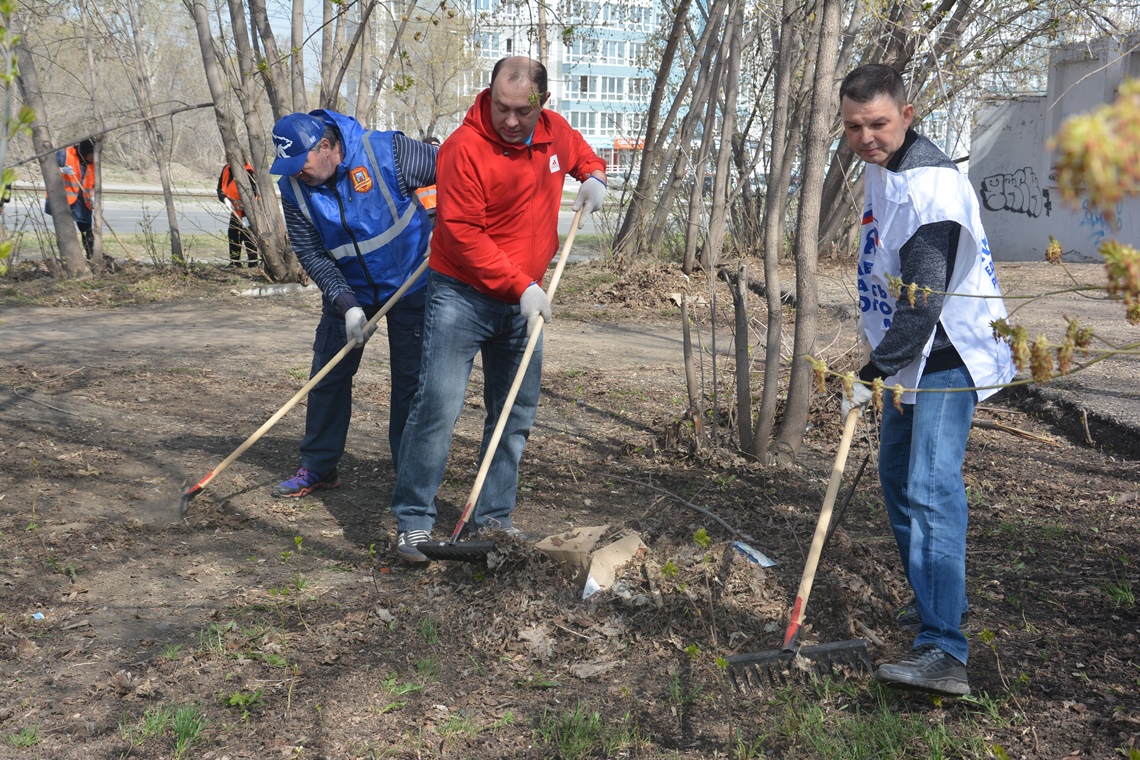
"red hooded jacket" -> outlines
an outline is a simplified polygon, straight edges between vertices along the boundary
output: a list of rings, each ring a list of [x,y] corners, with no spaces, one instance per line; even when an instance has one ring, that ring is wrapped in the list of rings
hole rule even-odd
[[[460,127],[440,147],[437,162],[437,226],[431,241],[430,267],[501,300],[516,304],[530,283],[541,282],[558,248],[557,217],[566,173],[583,182],[592,171],[605,170],[606,165],[560,114],[543,109],[529,146],[504,143],[491,127],[490,89],[480,92]]]

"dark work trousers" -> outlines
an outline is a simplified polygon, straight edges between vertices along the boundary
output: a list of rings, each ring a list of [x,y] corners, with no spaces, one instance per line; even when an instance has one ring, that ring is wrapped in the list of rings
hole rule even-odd
[[[324,477],[336,468],[344,451],[352,410],[352,384],[364,351],[376,351],[375,338],[362,350],[353,350],[311,390],[308,396],[305,434],[301,444],[301,466]],[[389,440],[394,467],[411,403],[417,389],[420,369],[426,288],[406,294],[386,315],[391,373]],[[344,318],[331,312],[332,307],[326,302],[316,333],[310,378],[316,374],[347,344]],[[380,305],[364,308],[369,318],[379,310]]]
[[[248,267],[252,268],[258,266],[258,251],[249,229],[245,228],[237,217],[231,214],[229,218],[228,234],[229,252],[230,261],[232,266],[240,266],[243,247],[245,251]]]
[[[87,260],[90,261],[93,256],[93,248],[94,242],[93,229],[93,225],[91,221],[86,221],[76,220],[77,227],[79,231]]]

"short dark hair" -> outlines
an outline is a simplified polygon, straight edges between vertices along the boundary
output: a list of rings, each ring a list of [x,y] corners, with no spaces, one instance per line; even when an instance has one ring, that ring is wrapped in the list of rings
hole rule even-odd
[[[892,98],[901,109],[907,105],[907,98],[905,85],[899,72],[889,66],[881,64],[868,64],[859,67],[850,72],[843,81],[840,88],[840,102],[845,97],[857,103],[867,103],[884,94]]]
[[[334,148],[338,146],[341,142],[339,130],[333,124],[326,124],[325,129],[320,139],[326,139],[330,142],[330,147]],[[320,140],[318,139],[317,143],[314,144],[313,149],[319,144]]]
[[[94,155],[95,147],[94,139],[87,138],[77,143],[77,153],[82,156]]]
[[[546,67],[540,62],[529,59],[526,68],[513,68],[506,76],[509,81],[523,81],[524,76],[540,95],[546,95],[548,84],[548,76]],[[498,75],[505,62],[510,61],[513,57],[507,57],[497,61],[492,71],[490,84],[492,88]]]

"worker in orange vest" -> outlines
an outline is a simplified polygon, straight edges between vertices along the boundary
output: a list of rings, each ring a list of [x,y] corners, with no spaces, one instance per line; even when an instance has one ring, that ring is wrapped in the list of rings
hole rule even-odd
[[[416,189],[415,193],[421,204],[427,212],[433,229],[434,229],[436,221],[436,184]],[[437,148],[441,145],[441,141],[433,135],[422,141]]]
[[[230,213],[228,231],[230,268],[241,268],[241,255],[244,247],[248,268],[255,268],[258,264],[258,253],[256,245],[249,228],[249,221],[244,212],[237,184],[232,175],[230,166],[227,161],[220,174],[217,187],[218,200],[225,204]],[[256,186],[253,167],[246,161],[245,166],[251,185],[256,193]]]
[[[80,232],[87,260],[91,260],[93,253],[93,198],[95,182],[94,141],[90,139],[85,139],[79,143],[57,151],[56,158],[64,183],[71,214]],[[45,212],[52,213],[49,205],[45,201]]]

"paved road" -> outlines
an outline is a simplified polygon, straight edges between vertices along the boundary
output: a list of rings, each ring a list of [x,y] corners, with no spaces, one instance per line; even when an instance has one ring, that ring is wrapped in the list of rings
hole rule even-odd
[[[138,195],[126,197],[118,197],[105,203],[104,218],[116,234],[140,234],[145,232],[166,233],[169,227],[161,195]],[[225,234],[229,216],[224,207],[211,196],[183,196],[176,199],[179,229],[184,234]],[[3,223],[10,229],[32,228],[41,230],[50,221],[44,216],[42,197],[37,193],[18,191],[4,210]],[[567,203],[559,212],[559,233],[565,235],[569,230],[573,215]],[[580,232],[584,235],[598,233],[594,219],[588,219]]]

